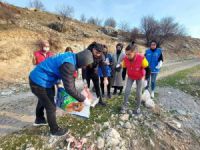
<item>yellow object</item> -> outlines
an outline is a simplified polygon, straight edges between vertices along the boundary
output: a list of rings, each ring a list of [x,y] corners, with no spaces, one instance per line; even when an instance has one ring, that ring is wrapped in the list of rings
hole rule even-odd
[[[142,62],[142,67],[145,68],[149,66],[149,64],[146,58],[144,58]],[[124,68],[126,68],[126,66],[124,60],[121,62],[121,66]]]
[[[124,60],[121,62],[121,64],[122,68],[126,68]]]
[[[146,58],[144,58],[142,62],[142,67],[145,68],[149,66],[149,64]]]

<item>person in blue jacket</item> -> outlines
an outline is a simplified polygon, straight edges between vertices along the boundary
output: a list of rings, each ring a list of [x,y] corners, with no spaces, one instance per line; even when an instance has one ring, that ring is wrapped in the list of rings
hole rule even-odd
[[[148,60],[151,72],[151,75],[149,79],[148,77],[146,90],[147,89],[148,89],[151,83],[151,97],[154,98],[154,93],[156,85],[156,80],[157,76],[160,71],[161,66],[162,68],[163,60],[163,56],[162,51],[159,47],[158,49],[158,43],[154,40],[152,40],[150,44],[150,48],[145,52],[145,56],[147,59]]]
[[[102,95],[104,97],[105,92],[104,91],[104,79],[106,76],[108,80],[107,89],[107,97],[110,98],[111,98],[111,92],[110,94],[111,84],[112,68],[112,62],[113,62],[111,54],[108,53],[108,47],[105,45],[103,45],[103,52],[104,56],[103,60],[104,58],[103,63],[106,65],[104,66],[99,66],[98,69],[98,74],[100,78],[100,82]],[[104,76],[103,72],[103,70],[104,68],[106,72]]]
[[[55,92],[54,85],[60,80],[62,80],[65,88],[66,92],[80,102],[82,102],[86,105],[90,105],[90,99],[89,101],[86,95],[82,95],[75,87],[74,72],[79,68],[81,68],[93,63],[93,57],[92,53],[88,50],[84,50],[76,54],[69,52],[61,53],[51,57],[47,59],[34,68],[30,73],[29,77],[30,87],[32,92],[38,99],[38,103],[36,109],[36,117],[34,125],[35,126],[47,125],[48,121],[48,124],[50,128],[50,132],[52,136],[62,136],[66,134],[68,130],[60,128],[57,124],[56,119],[56,105],[54,101]],[[46,111],[47,120],[47,123],[44,116],[44,108]]]

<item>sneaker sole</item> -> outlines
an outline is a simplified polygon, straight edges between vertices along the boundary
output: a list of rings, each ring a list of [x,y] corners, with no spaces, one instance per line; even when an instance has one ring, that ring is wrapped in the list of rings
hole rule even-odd
[[[54,135],[50,134],[50,137],[54,138],[57,137],[64,137],[65,136],[70,132],[68,131],[63,135],[58,136],[60,135]]]
[[[34,123],[33,126],[35,127],[44,126],[48,126],[47,122],[46,124],[38,124]]]

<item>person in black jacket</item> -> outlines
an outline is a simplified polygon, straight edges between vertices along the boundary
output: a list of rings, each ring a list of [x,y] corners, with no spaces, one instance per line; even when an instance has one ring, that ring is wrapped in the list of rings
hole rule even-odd
[[[90,80],[92,80],[94,85],[95,90],[97,98],[99,98],[99,105],[104,106],[106,106],[106,104],[107,103],[103,102],[102,95],[100,88],[100,83],[98,73],[98,67],[99,65],[102,69],[102,72],[104,76],[104,81],[103,81],[105,86],[109,85],[108,84],[108,80],[106,76],[106,67],[105,69],[106,64],[103,62],[104,58],[103,51],[103,45],[99,43],[95,42],[94,42],[90,44],[87,49],[91,51],[93,55],[94,61],[92,64],[83,69],[82,74],[83,79],[84,83],[86,79],[87,83],[87,86],[90,87]]]

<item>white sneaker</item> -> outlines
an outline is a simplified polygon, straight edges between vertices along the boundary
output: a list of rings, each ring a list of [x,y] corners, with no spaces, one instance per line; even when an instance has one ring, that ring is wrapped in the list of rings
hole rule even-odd
[[[154,98],[154,91],[152,91],[151,94],[151,98]]]

